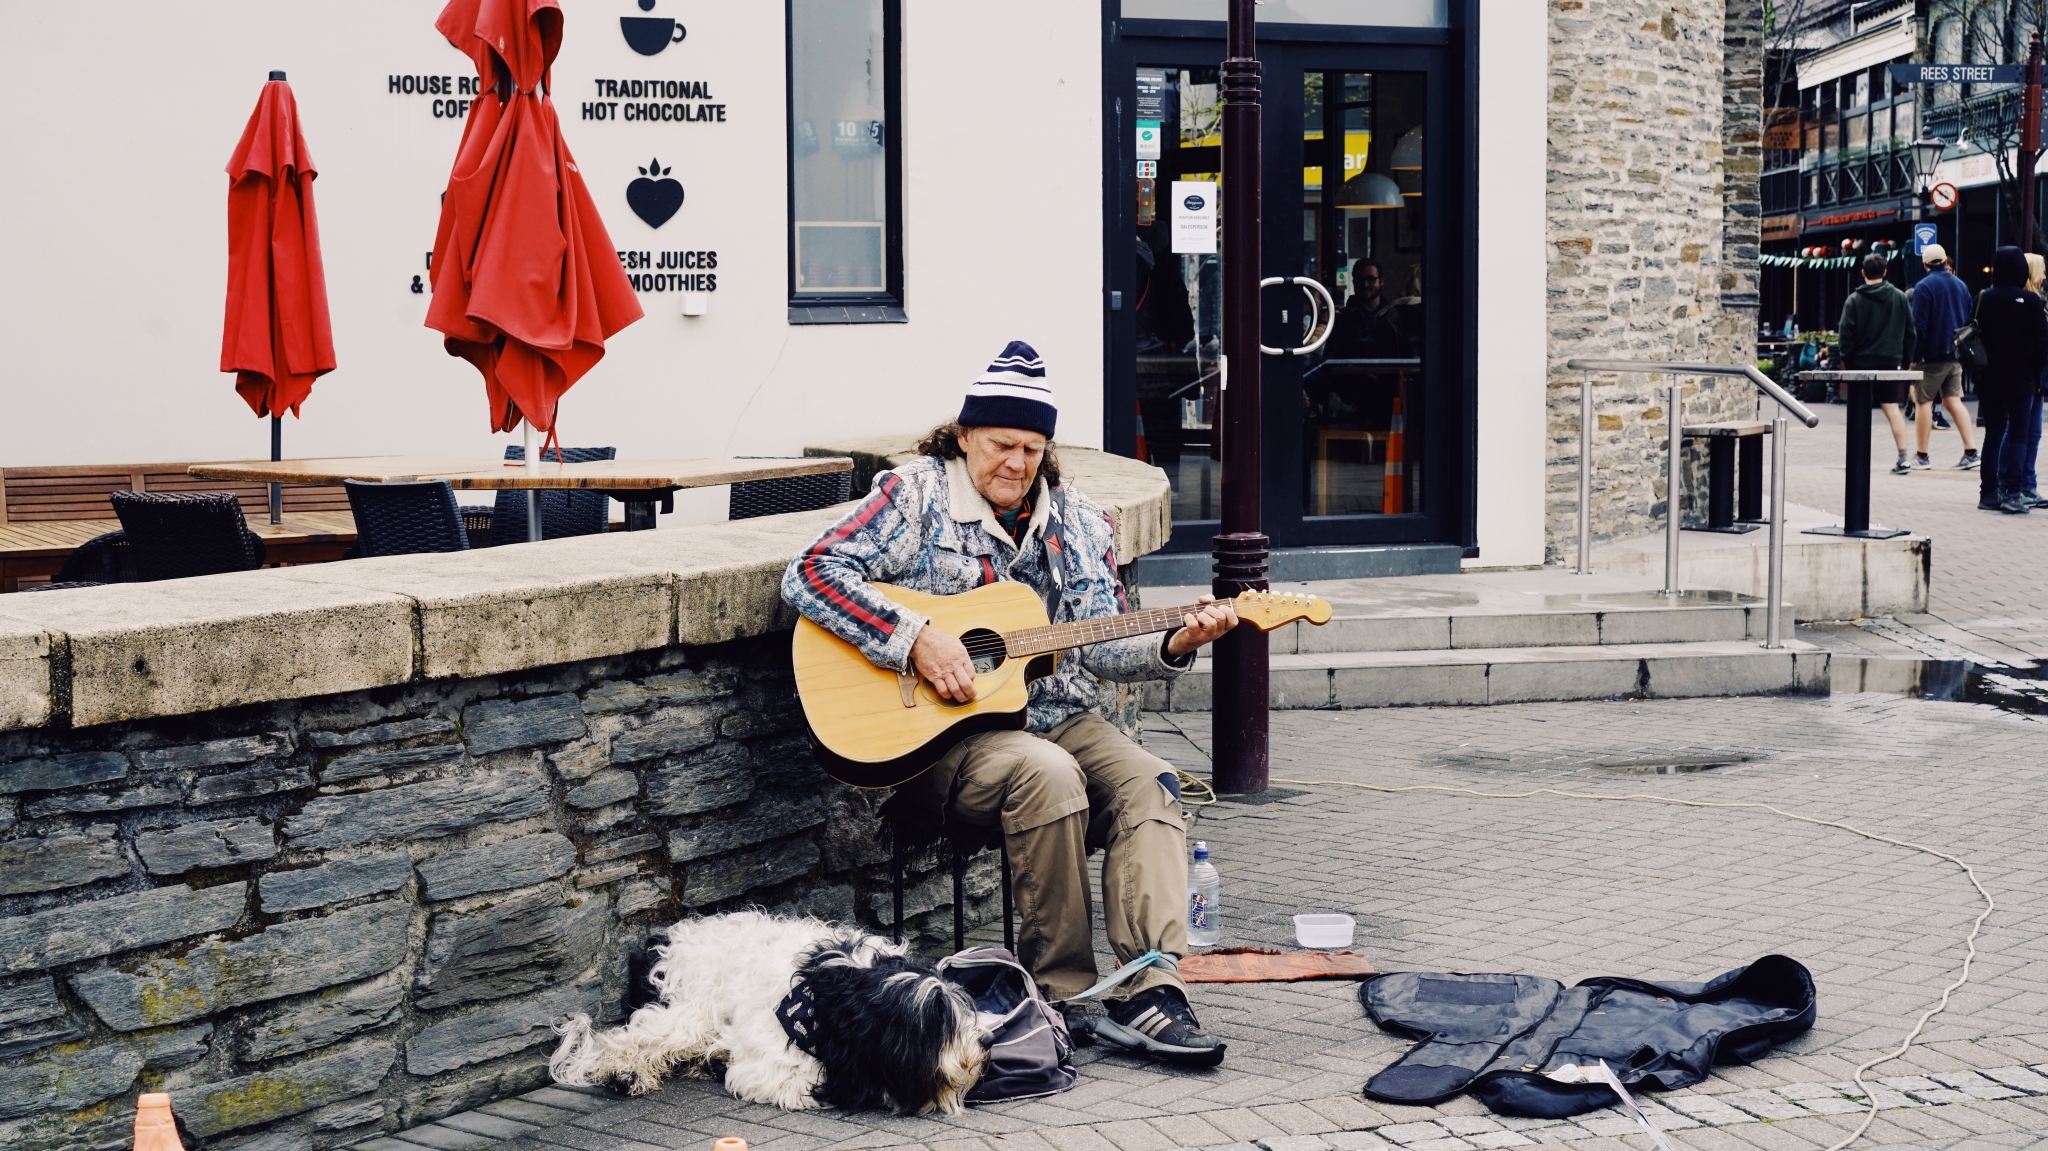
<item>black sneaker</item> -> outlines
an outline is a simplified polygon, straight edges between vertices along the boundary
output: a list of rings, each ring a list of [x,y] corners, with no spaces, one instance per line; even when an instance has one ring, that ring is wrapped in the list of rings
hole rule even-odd
[[[1084,1004],[1060,1003],[1060,1009],[1071,1039],[1076,1047],[1089,1047],[1095,1044],[1096,1021],[1089,1013]]]
[[[2002,511],[2003,496],[2001,492],[1994,491],[1980,493],[1980,500],[1977,506],[1979,510],[1996,511]]]
[[[1180,1066],[1211,1067],[1221,1063],[1227,1046],[1203,1033],[1184,997],[1175,988],[1160,986],[1143,991],[1122,1002],[1108,1005],[1107,1016],[1095,1025],[1095,1035],[1109,1043]]]
[[[1951,424],[1938,406],[1932,415],[1931,426],[1938,430],[1950,430]]]

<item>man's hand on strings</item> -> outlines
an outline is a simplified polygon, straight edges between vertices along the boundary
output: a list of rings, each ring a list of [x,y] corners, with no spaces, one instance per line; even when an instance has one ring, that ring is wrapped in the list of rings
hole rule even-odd
[[[926,624],[918,634],[911,651],[911,658],[916,669],[941,697],[959,703],[970,703],[976,698],[973,663],[964,646],[958,638],[931,624]]]

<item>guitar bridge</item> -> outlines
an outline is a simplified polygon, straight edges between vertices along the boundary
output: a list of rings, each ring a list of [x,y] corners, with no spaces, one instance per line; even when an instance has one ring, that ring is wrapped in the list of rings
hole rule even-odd
[[[902,703],[904,708],[912,708],[916,706],[916,688],[920,678],[914,670],[905,672],[897,672]]]

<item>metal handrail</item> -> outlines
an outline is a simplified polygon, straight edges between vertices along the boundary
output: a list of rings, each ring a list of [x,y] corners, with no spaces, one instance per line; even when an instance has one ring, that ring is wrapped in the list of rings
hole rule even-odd
[[[1819,426],[1819,417],[1753,365],[1731,365],[1665,361],[1574,358],[1567,361],[1566,368],[1585,372],[1581,385],[1578,574],[1591,574],[1591,461],[1594,419],[1590,373],[1602,372],[1743,377],[1810,428]],[[1765,648],[1781,648],[1785,520],[1784,516],[1787,420],[1781,415],[1772,421],[1773,473],[1767,587],[1767,632]],[[1667,393],[1667,516],[1664,594],[1678,594],[1681,471],[1680,467],[1683,424],[1681,385],[1674,381]]]

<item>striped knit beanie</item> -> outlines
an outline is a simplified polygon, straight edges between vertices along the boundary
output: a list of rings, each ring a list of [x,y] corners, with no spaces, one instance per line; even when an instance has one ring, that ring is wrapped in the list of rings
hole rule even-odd
[[[969,385],[957,422],[966,427],[1006,427],[1035,431],[1049,439],[1053,437],[1057,413],[1052,394],[1046,384],[1044,363],[1034,349],[1022,341],[1011,341],[979,379]]]

